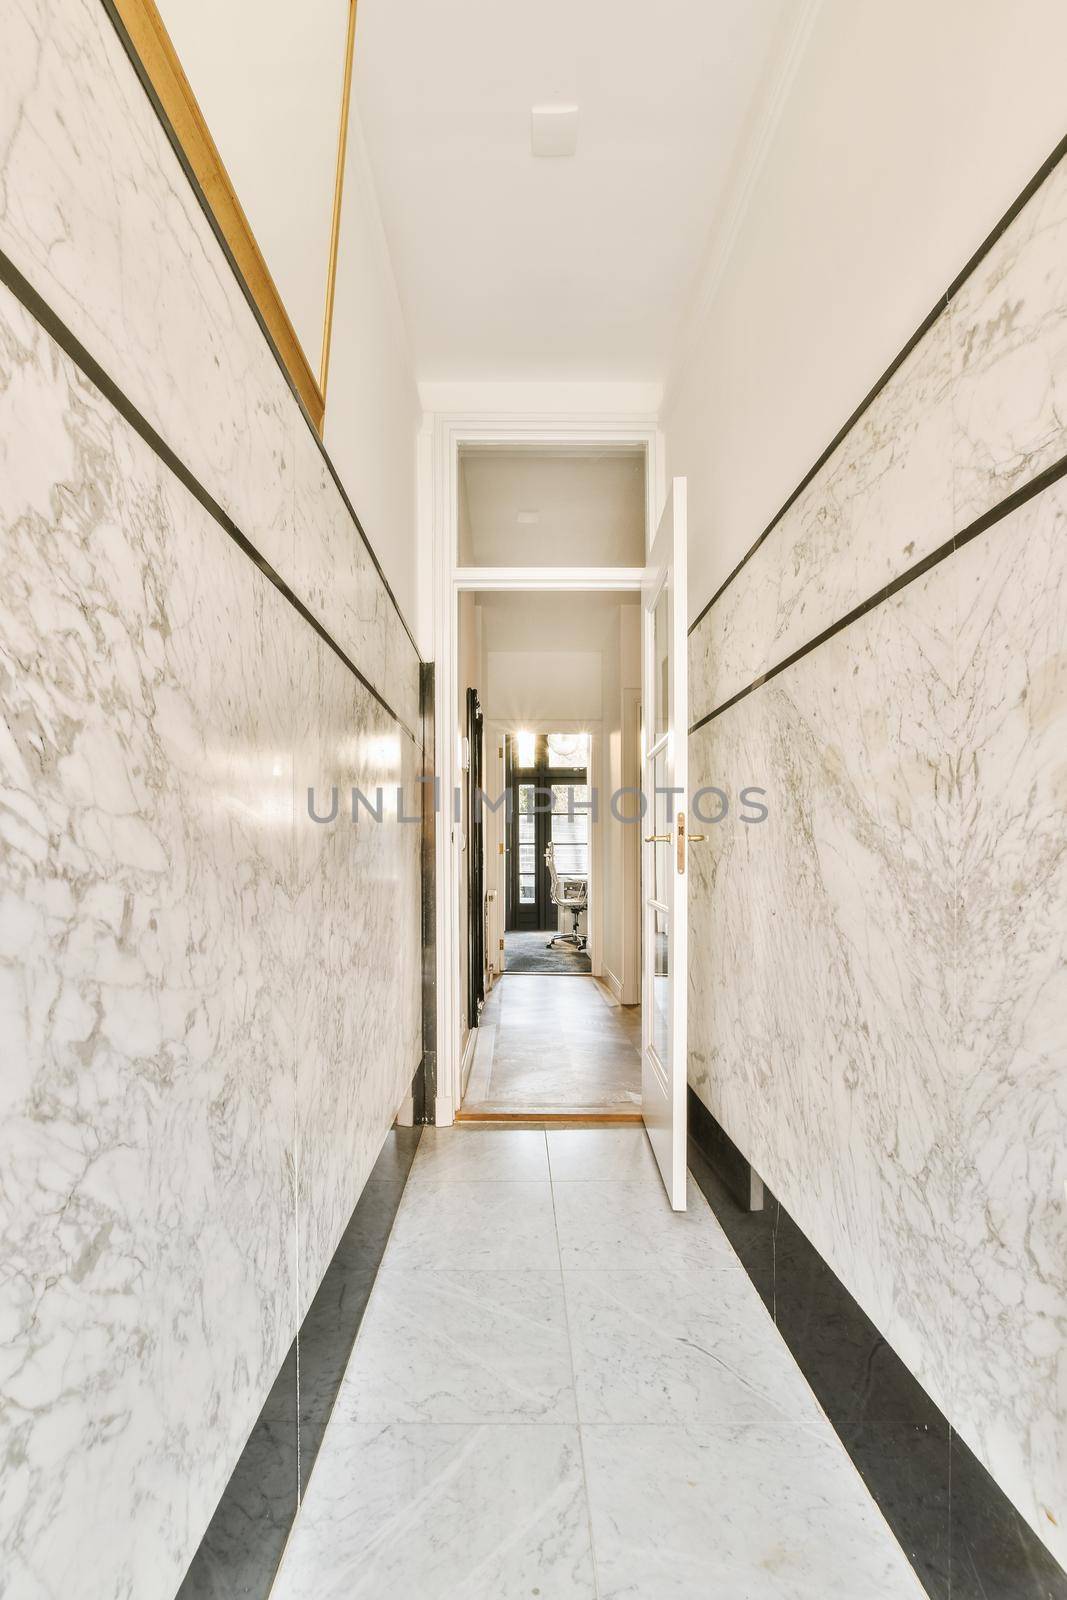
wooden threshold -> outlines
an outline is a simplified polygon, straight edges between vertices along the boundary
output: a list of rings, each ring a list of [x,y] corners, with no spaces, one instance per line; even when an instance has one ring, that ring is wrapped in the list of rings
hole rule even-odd
[[[525,1122],[589,1125],[642,1125],[643,1119],[640,1112],[620,1112],[581,1110],[546,1110],[542,1108],[531,1108],[505,1111],[484,1109],[462,1108],[456,1113],[455,1122]]]

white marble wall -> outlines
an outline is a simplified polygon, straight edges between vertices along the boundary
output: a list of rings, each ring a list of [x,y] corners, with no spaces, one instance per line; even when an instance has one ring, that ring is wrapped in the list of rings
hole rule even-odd
[[[766,786],[772,814],[764,825],[721,830],[709,854],[694,853],[690,989],[691,1082],[1060,1561],[1067,1562],[1067,1224],[1067,1036],[1067,776],[1067,483],[1061,480],[690,736],[692,783]],[[702,716],[1067,452],[1067,168],[1049,179],[690,640],[693,718]]]
[[[413,784],[417,754],[410,738],[4,289],[0,294],[0,977],[0,1221],[5,1269],[0,1292],[0,1592],[33,1600],[78,1594],[169,1600],[197,1544],[420,1058],[419,827],[401,825],[392,799],[384,825],[318,827],[306,817],[305,788]],[[418,727],[418,657],[112,29],[96,0],[15,0],[0,57],[0,246],[293,588],[409,728]]]

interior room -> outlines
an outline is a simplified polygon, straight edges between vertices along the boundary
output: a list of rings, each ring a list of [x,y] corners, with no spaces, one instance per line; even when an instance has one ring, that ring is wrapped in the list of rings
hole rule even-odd
[[[29,1600],[1067,1600],[1067,5],[1051,0],[267,0],[9,0],[0,25],[0,1597]]]
[[[467,964],[484,959],[483,995],[470,1001],[469,1069],[461,1106],[462,1119],[565,1115],[628,1121],[640,1118],[639,823],[632,793],[640,784],[640,612],[636,593],[467,591],[460,598],[459,661],[463,700],[475,690],[482,719],[470,736],[481,741],[482,787],[487,800],[480,829],[466,829],[467,928],[484,923],[483,951],[467,946]],[[645,491],[641,473],[635,489],[639,512]]]

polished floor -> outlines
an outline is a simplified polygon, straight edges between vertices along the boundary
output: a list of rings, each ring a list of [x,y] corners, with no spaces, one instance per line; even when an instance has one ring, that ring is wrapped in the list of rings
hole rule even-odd
[[[273,1590],[273,1600],[714,1600],[917,1600],[923,1590],[695,1184],[686,1214],[671,1213],[643,1133],[639,1129],[521,1130],[456,1128],[425,1133],[305,1497]]]
[[[463,1104],[465,1115],[613,1114],[639,1114],[641,1094],[640,1009],[620,1006],[607,988],[592,977],[505,973],[495,984],[483,1009],[476,1052]]]

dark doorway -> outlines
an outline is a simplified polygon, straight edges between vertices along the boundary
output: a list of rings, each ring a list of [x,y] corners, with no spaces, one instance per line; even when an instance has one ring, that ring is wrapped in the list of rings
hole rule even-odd
[[[588,881],[590,854],[590,796],[588,786],[588,734],[507,735],[506,744],[506,772],[510,800],[507,817],[507,885],[505,919],[506,931],[556,931],[557,917],[545,855],[548,844],[554,843],[557,869],[569,876],[584,876]]]
[[[467,778],[467,811],[469,834],[467,847],[468,927],[468,1020],[470,1027],[476,1027],[485,996],[485,904],[484,881],[484,817],[480,796],[483,784],[483,717],[476,688],[468,688],[466,698],[469,762]]]

